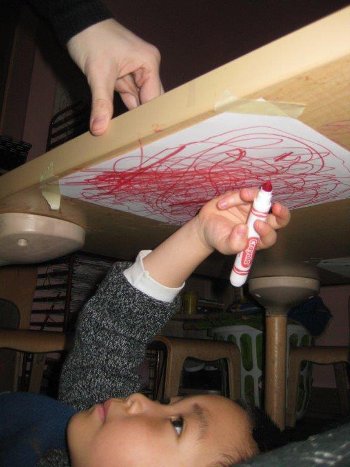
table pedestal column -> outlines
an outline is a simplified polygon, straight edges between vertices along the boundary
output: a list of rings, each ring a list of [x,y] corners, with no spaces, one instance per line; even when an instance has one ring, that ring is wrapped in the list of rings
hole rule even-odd
[[[265,411],[279,427],[283,431],[285,427],[285,415],[286,393],[286,356],[287,334],[287,314],[282,314],[266,313],[266,336],[265,385]]]

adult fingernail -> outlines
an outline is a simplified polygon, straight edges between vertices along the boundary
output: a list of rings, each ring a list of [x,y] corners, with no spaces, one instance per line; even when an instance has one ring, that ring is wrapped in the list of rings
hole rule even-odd
[[[99,116],[92,119],[90,127],[93,133],[99,133],[99,132],[104,130],[106,126],[108,117],[106,115],[102,116]]]
[[[129,102],[130,106],[130,110],[131,109],[138,107],[140,103],[138,99],[133,95],[131,95]]]

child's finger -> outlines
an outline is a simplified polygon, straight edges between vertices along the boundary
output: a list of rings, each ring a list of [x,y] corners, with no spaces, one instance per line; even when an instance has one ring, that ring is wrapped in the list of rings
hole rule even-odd
[[[254,225],[255,230],[256,230],[260,237],[260,240],[258,246],[259,249],[263,249],[268,248],[275,244],[275,243],[277,239],[277,234],[275,230],[272,226],[267,223],[263,221],[256,221]]]
[[[228,240],[229,246],[229,250],[228,248],[227,254],[236,254],[236,253],[241,251],[246,247],[247,243],[247,236],[248,230],[247,225],[243,224],[238,224],[233,228],[229,238]]]
[[[275,229],[279,229],[284,227],[289,223],[291,215],[289,209],[285,206],[277,202],[272,206],[272,213],[268,215],[267,222]]]
[[[217,204],[218,209],[226,209],[243,204],[252,203],[257,193],[258,189],[252,188],[245,188],[238,191],[233,191],[227,192],[218,199]]]

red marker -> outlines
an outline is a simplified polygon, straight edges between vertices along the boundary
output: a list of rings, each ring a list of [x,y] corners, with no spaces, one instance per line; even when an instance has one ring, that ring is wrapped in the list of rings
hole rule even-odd
[[[268,181],[263,184],[256,197],[253,203],[253,205],[247,221],[248,229],[248,245],[243,251],[237,254],[230,277],[230,281],[233,286],[240,287],[245,283],[251,267],[255,254],[257,245],[260,238],[254,227],[255,220],[265,220],[269,212],[271,207],[272,189],[272,185],[270,181]]]

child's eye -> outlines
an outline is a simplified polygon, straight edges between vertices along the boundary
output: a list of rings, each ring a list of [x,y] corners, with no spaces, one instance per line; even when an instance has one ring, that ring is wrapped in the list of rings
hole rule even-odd
[[[173,425],[175,430],[177,434],[177,436],[180,436],[183,430],[184,420],[181,416],[171,420],[172,425]]]

